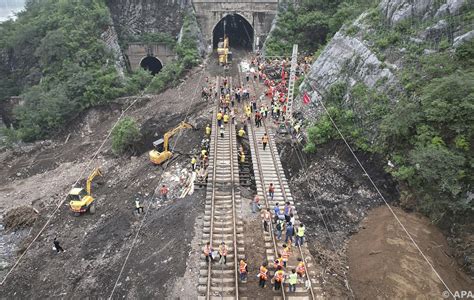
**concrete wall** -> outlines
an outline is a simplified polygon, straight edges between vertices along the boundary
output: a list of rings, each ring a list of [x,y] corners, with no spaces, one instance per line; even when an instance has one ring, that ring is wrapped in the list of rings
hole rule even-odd
[[[241,1],[227,0],[193,0],[193,4],[196,14],[197,19],[201,27],[205,41],[212,46],[213,30],[217,23],[228,14],[238,14],[245,18],[250,23],[254,29],[254,50],[256,45],[257,41],[262,45],[270,30],[273,20],[277,13],[279,0],[245,0]]]
[[[163,66],[164,66],[173,60],[176,56],[176,52],[166,44],[152,44],[134,43],[129,45],[125,55],[127,55],[131,70],[134,71],[140,68],[140,63],[143,58],[150,55],[155,57],[160,60]]]

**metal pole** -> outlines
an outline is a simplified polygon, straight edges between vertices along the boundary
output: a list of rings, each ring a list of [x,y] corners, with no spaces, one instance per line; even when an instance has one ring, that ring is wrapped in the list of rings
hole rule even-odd
[[[288,86],[287,108],[286,113],[286,120],[291,124],[293,120],[292,108],[293,104],[294,96],[294,88],[296,76],[297,61],[298,51],[298,45],[294,43],[293,48],[291,64],[290,75]]]

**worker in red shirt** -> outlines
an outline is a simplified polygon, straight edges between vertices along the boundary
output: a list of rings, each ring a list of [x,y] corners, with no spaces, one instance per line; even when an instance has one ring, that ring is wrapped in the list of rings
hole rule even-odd
[[[166,201],[167,199],[167,195],[169,191],[168,187],[167,187],[164,183],[160,189],[161,200]]]

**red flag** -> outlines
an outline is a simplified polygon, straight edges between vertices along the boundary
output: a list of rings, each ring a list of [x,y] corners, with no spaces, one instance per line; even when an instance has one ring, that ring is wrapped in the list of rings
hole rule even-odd
[[[306,91],[303,96],[303,103],[305,104],[309,104],[311,101],[311,99],[307,93]]]

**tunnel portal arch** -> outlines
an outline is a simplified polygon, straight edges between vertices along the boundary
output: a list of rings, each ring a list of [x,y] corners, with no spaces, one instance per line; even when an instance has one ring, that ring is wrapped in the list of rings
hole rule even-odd
[[[160,72],[163,67],[163,62],[162,64],[161,60],[156,57],[152,56],[146,56],[142,58],[140,62],[140,67],[146,70],[151,72],[152,75],[155,75]]]
[[[213,36],[213,49],[217,48],[217,45],[220,39],[224,38],[224,34],[229,37],[229,41],[230,47],[235,48],[240,48],[248,50],[253,50],[254,40],[254,28],[246,18],[241,15],[237,13],[228,14],[221,19],[214,27],[212,32]]]

